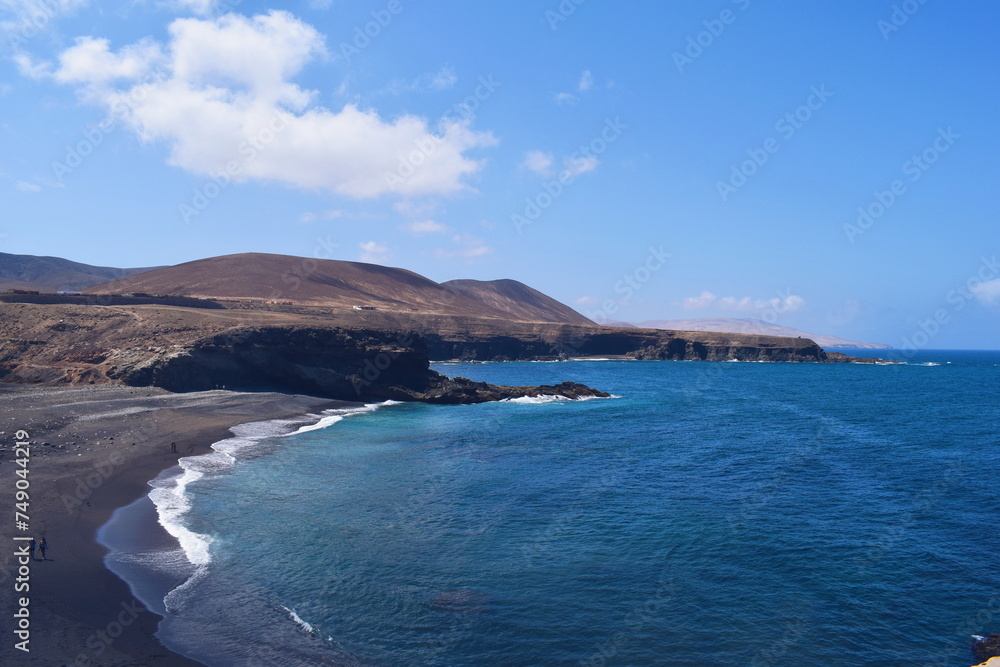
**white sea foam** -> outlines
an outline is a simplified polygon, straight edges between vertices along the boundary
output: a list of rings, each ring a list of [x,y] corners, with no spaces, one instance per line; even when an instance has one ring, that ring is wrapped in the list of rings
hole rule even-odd
[[[168,533],[177,539],[189,562],[197,566],[206,565],[211,561],[209,550],[211,538],[191,531],[184,524],[182,518],[190,508],[190,502],[185,493],[186,486],[204,476],[203,472],[185,467],[184,462],[188,459],[181,459],[182,474],[162,481],[158,478],[152,482],[153,489],[148,495],[156,507],[160,523]]]
[[[211,561],[212,537],[189,530],[184,519],[192,504],[186,492],[189,485],[207,476],[223,473],[234,466],[241,455],[245,455],[260,445],[264,440],[327,428],[351,415],[371,412],[383,406],[399,404],[393,400],[354,408],[329,410],[321,415],[310,415],[295,419],[280,419],[236,425],[230,429],[234,436],[212,444],[212,452],[198,456],[181,458],[177,463],[182,472],[164,473],[149,483],[152,489],[148,495],[156,508],[159,522],[167,532],[177,540],[186,561],[195,567],[194,573],[182,584],[168,593],[164,601],[166,608],[173,612],[179,609],[186,597],[185,592],[204,576]],[[300,426],[304,422],[311,422]]]
[[[569,402],[567,401],[579,402],[604,398],[599,396],[586,396],[574,399],[560,395],[541,395],[532,397],[528,396],[515,398],[502,399],[501,402],[524,404],[546,404],[558,402]],[[613,394],[606,398],[622,398]]]
[[[293,609],[283,606],[281,608],[285,610],[293,621],[309,634],[314,634],[315,631],[312,625],[303,620]]]
[[[541,395],[536,397],[527,396],[515,398],[502,399],[502,402],[525,404],[543,404],[573,400],[565,396],[557,395]]]

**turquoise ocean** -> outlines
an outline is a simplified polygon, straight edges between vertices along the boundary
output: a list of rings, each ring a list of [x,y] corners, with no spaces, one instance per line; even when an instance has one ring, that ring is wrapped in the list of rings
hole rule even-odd
[[[969,667],[971,635],[1000,632],[1000,352],[921,351],[899,365],[598,361],[434,364],[441,373],[514,386],[573,380],[611,392],[613,398],[578,401],[535,399],[467,406],[386,403],[240,427],[209,456],[191,458],[156,479],[149,497],[118,511],[99,537],[112,550],[106,561],[147,605],[165,615],[158,637],[169,648],[210,665],[794,665],[897,666],[902,664]],[[159,520],[182,544],[144,544],[134,539],[136,521]]]

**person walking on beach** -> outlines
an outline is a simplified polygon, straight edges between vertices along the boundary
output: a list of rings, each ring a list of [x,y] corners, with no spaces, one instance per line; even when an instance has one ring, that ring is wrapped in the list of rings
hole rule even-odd
[[[41,555],[41,560],[46,560],[46,556],[47,542],[44,536],[39,544],[39,547]]]
[[[176,446],[176,442],[171,442],[171,446],[170,444],[172,454],[173,453],[178,453],[178,451]]]
[[[32,537],[29,542],[30,556],[32,561],[35,561],[36,540]]]

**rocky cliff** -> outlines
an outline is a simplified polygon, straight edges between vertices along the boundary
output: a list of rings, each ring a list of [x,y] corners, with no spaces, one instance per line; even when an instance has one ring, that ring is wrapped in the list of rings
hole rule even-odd
[[[130,386],[155,386],[174,391],[194,391],[221,388],[277,389],[348,400],[397,400],[442,403],[472,403],[548,394],[575,398],[608,395],[585,386],[571,383],[539,387],[505,387],[445,376],[430,369],[428,349],[418,334],[374,329],[345,330],[313,317],[264,325],[235,313],[164,307],[130,308],[0,304],[0,381],[54,384],[119,382]]]
[[[316,314],[179,307],[164,305],[101,305],[0,303],[0,381],[30,383],[121,383],[137,386],[156,386],[176,391],[259,387],[345,399],[383,399],[468,403],[549,393],[575,398],[602,394],[583,386],[563,384],[552,387],[496,387],[459,378],[450,379],[428,368],[431,360],[515,360],[613,356],[646,360],[841,362],[858,361],[835,353],[827,353],[810,339],[708,332],[681,332],[548,323],[514,322],[492,318],[387,315],[379,312],[345,313],[315,309]]]

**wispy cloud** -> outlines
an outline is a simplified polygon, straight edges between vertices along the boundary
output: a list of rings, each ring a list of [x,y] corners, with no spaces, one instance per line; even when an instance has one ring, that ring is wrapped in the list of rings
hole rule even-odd
[[[490,253],[493,249],[485,244],[483,240],[464,234],[459,234],[452,237],[453,246],[449,249],[437,249],[435,253],[437,257],[446,258],[460,257],[471,261],[473,259]]]
[[[577,100],[577,96],[571,93],[562,92],[554,94],[554,100],[557,105],[568,104],[575,104]]]
[[[412,221],[403,225],[403,229],[410,233],[418,236],[435,233],[441,233],[447,231],[447,227],[439,222],[429,219],[426,220]]]
[[[730,296],[720,298],[708,291],[703,291],[700,295],[683,299],[683,309],[688,310],[694,310],[705,309],[715,305],[721,310],[745,313],[759,313],[771,309],[780,313],[791,312],[799,309],[805,304],[805,300],[800,296],[790,294],[785,296],[768,299],[757,299],[747,296],[739,298]]]
[[[20,191],[27,193],[35,193],[41,191],[42,189],[40,185],[23,181],[17,181],[15,184],[15,188]]]
[[[0,35],[5,36],[10,45],[15,47],[36,35],[54,22],[88,5],[90,0],[0,0]]]
[[[564,159],[564,171],[570,178],[574,178],[582,174],[596,170],[600,162],[598,158],[594,156],[585,156],[583,157],[572,157]]]
[[[995,279],[986,281],[973,286],[970,290],[974,297],[983,304],[990,305],[1000,304],[1000,279]]]
[[[403,95],[431,91],[435,92],[448,90],[454,87],[458,80],[452,67],[446,66],[437,71],[426,73],[414,79],[407,81],[399,79],[393,79],[386,87],[369,94],[373,98],[388,95]]]
[[[539,175],[544,176],[550,173],[550,169],[553,163],[553,155],[539,150],[530,150],[525,154],[525,158],[520,165],[521,168],[526,169]]]
[[[217,0],[172,0],[170,3],[176,10],[185,11],[185,10],[200,16],[205,16],[209,15],[215,10],[218,3]]]
[[[703,291],[698,297],[688,297],[683,300],[683,308],[686,310],[694,310],[706,308],[712,305],[717,299],[716,295],[708,291]]]
[[[594,79],[592,73],[588,70],[584,70],[581,74],[576,86],[576,92],[580,94],[586,93],[592,89],[594,85]],[[577,94],[569,92],[558,92],[554,94],[554,100],[557,105],[561,105],[566,104],[571,105],[576,103],[579,99]]]
[[[387,247],[374,241],[359,243],[359,247],[362,251],[359,256],[359,260],[363,262],[378,264],[383,264],[391,260],[391,252]]]

